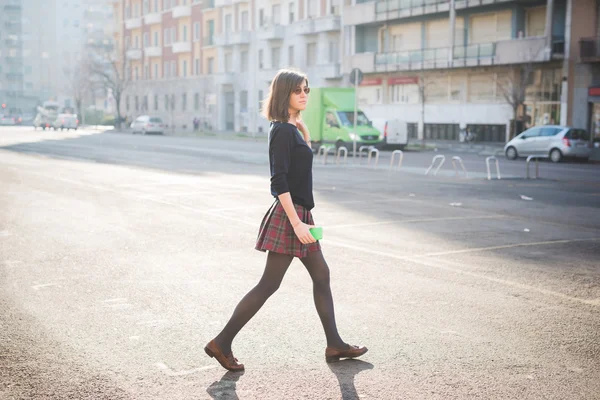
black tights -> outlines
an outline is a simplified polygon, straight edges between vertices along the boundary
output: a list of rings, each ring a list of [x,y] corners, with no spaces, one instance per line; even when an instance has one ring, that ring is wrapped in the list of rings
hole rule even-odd
[[[224,354],[229,354],[231,350],[231,344],[236,335],[242,328],[258,311],[270,296],[277,291],[287,270],[293,259],[293,256],[271,252],[269,252],[264,272],[258,284],[248,292],[236,307],[232,316],[224,328],[215,339],[217,344]],[[316,308],[324,329],[328,346],[341,348],[345,345],[338,333],[335,320],[334,308],[330,285],[330,276],[329,269],[321,251],[307,253],[306,257],[300,259],[308,271],[313,281],[313,294]]]

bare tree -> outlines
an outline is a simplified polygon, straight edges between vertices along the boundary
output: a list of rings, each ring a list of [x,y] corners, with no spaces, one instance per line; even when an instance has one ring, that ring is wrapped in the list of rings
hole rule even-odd
[[[513,127],[511,137],[517,135],[518,112],[520,108],[524,107],[526,92],[528,86],[535,68],[532,62],[513,67],[506,77],[497,81],[498,87],[506,103],[510,105],[513,111]]]
[[[113,52],[107,51],[101,54],[96,53],[92,58],[90,64],[90,70],[92,74],[100,79],[105,88],[111,90],[115,100],[116,112],[116,127],[120,129],[122,120],[120,107],[123,95],[127,89],[131,81],[128,61],[124,50],[120,51],[117,48],[117,52]]]
[[[78,62],[74,69],[66,71],[65,72],[69,79],[67,80],[69,92],[74,99],[76,112],[80,119],[83,118],[84,111],[82,107],[84,99],[93,85],[89,69],[89,65],[86,59],[83,59]]]

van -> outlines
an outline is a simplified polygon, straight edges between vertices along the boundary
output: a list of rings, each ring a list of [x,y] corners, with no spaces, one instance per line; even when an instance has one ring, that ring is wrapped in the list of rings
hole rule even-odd
[[[381,132],[383,133],[383,140],[382,147],[388,149],[398,149],[402,150],[407,146],[409,141],[408,136],[408,124],[398,119],[384,119],[378,118],[373,120],[373,126]]]
[[[363,145],[381,147],[383,140],[383,134],[375,128],[363,111],[359,109],[357,115],[357,123],[356,132],[354,132],[354,103],[355,93],[353,88],[311,88],[307,107],[301,116],[311,135],[311,139],[314,144],[315,151],[323,144],[335,145],[336,148],[345,147],[349,152],[353,150],[353,144],[356,139],[357,149]]]

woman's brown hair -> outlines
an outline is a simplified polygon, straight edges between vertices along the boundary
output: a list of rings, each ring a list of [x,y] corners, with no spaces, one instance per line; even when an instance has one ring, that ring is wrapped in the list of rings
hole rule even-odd
[[[278,71],[271,83],[268,96],[263,102],[262,107],[262,115],[270,121],[288,122],[290,117],[289,110],[290,97],[293,91],[305,81],[308,87],[308,80],[305,74],[299,71],[291,69],[283,69]]]

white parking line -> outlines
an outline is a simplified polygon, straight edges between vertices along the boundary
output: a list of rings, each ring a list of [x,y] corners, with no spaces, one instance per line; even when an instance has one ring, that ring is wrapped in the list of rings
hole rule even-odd
[[[453,217],[426,218],[408,219],[397,219],[381,221],[353,224],[327,226],[327,230],[343,229],[348,228],[360,227],[375,226],[391,224],[402,223],[427,222],[447,221],[458,220],[469,220],[476,219],[474,220],[485,219],[507,219],[511,217],[499,215],[493,215],[491,216],[475,216]]]
[[[189,370],[175,371],[163,363],[156,363],[155,366],[157,367],[167,375],[173,377],[190,375],[191,374],[205,370],[217,368],[217,366],[215,365],[200,367]]]

